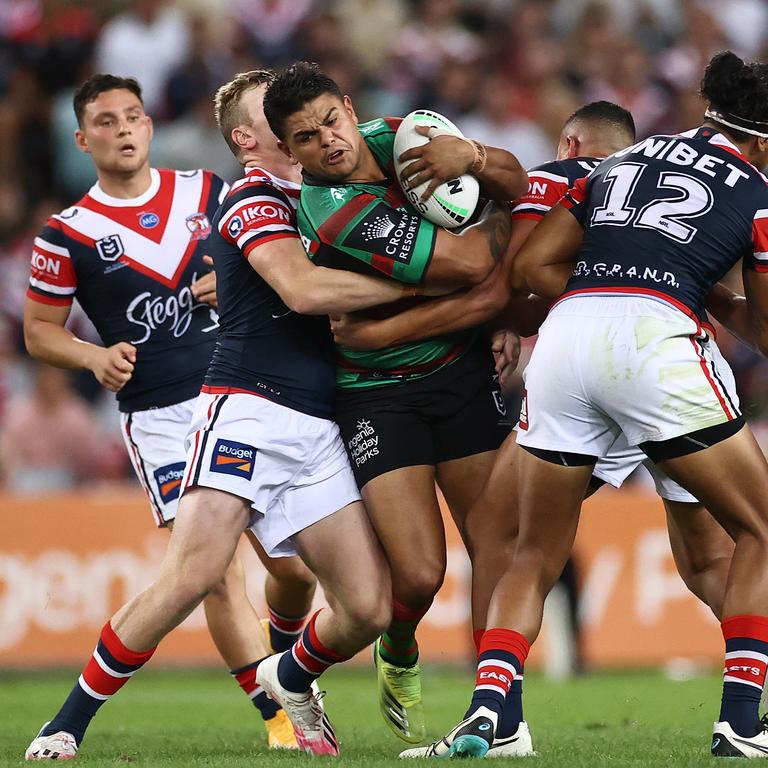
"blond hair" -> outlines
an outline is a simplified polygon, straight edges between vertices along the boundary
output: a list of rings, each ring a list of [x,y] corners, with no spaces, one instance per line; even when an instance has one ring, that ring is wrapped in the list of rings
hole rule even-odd
[[[240,150],[233,141],[231,135],[233,130],[240,125],[249,124],[250,120],[249,116],[241,104],[242,95],[252,88],[262,85],[270,85],[277,75],[271,70],[252,70],[239,73],[229,82],[221,86],[216,92],[214,99],[214,111],[217,124],[225,140],[233,153],[238,157]]]

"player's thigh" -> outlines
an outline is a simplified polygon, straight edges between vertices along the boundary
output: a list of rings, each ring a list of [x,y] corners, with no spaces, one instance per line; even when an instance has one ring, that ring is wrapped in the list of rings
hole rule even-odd
[[[253,531],[249,529],[246,534],[250,544],[268,573],[279,581],[312,585],[316,583],[316,579],[299,556],[269,557]]]
[[[416,581],[440,582],[445,569],[446,559],[445,530],[435,488],[434,467],[422,465],[405,467],[388,472],[371,479],[362,489],[363,500],[370,519],[397,579],[409,583]]]
[[[736,433],[715,442],[717,430],[708,447],[689,453],[662,459],[658,454],[655,461],[663,471],[696,497],[711,513],[732,539],[744,531],[763,539],[768,536],[768,464],[749,427],[743,425]],[[686,450],[683,440],[669,442],[665,447],[665,451]],[[697,433],[697,443],[708,441],[706,431]]]
[[[734,541],[705,507],[697,502],[689,503],[664,499],[670,543],[674,558],[682,575],[695,574],[704,570],[717,560],[730,560],[734,550]]]
[[[305,528],[294,536],[294,543],[300,555],[306,564],[317,577],[328,597],[345,606],[357,604],[363,601],[375,604],[388,603],[391,592],[390,572],[380,543],[371,525],[362,503],[354,502]]]

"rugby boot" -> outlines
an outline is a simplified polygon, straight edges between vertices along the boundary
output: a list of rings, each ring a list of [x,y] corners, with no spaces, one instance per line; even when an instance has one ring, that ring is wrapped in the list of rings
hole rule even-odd
[[[486,754],[486,759],[491,758],[535,756],[536,754],[532,745],[532,740],[529,728],[525,721],[521,721],[516,732],[512,736],[501,738],[495,737],[493,743]]]
[[[279,681],[278,672],[278,664],[284,654],[275,654],[261,662],[257,670],[256,681],[276,703],[282,707],[291,722],[299,749],[311,754],[338,756],[339,746],[332,727],[325,713],[322,701],[324,694],[318,690],[314,682],[312,689],[304,693],[295,693],[284,688]]]
[[[461,722],[445,736],[426,747],[419,747],[405,750],[398,756],[403,759],[416,758],[457,758],[476,757],[481,758],[487,756],[494,742],[494,733],[498,723],[498,714],[485,707],[479,707],[472,715]],[[503,755],[495,755],[499,757],[513,756],[511,751]],[[527,740],[530,746],[530,734]],[[522,756],[523,752],[514,754]]]
[[[711,747],[711,755],[718,757],[768,758],[768,715],[764,715],[760,722],[761,730],[755,735],[751,737],[742,737],[735,733],[728,722],[723,721],[714,723]]]
[[[298,749],[299,747],[294,731],[292,723],[283,709],[277,711],[274,717],[264,721],[268,739],[268,745],[270,749]]]
[[[73,759],[76,755],[78,747],[74,736],[68,732],[62,731],[46,736],[39,735],[50,724],[46,722],[42,727],[38,735],[31,743],[25,753],[25,760],[32,761]]]
[[[424,740],[426,733],[424,710],[422,699],[420,669],[418,663],[405,667],[396,666],[384,660],[380,654],[380,637],[374,644],[374,662],[377,672],[378,693],[380,711],[390,729],[400,738],[406,742],[415,744]]]

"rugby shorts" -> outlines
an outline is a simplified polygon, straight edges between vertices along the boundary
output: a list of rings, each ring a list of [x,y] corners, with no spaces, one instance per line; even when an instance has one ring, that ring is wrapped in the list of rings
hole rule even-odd
[[[518,444],[530,448],[605,457],[623,432],[628,447],[664,441],[741,419],[731,371],[704,329],[694,320],[668,301],[650,296],[583,294],[561,300],[551,311],[543,326],[524,376],[525,392],[518,428]]]
[[[120,414],[122,435],[133,467],[149,499],[152,513],[158,527],[164,527],[175,518],[186,459],[185,441],[196,400],[193,398],[170,406]]]
[[[308,415],[258,396],[244,393],[222,394],[201,393],[197,399],[187,438],[187,467],[182,486],[184,490],[198,486],[224,491],[247,500],[253,509],[249,525],[270,558],[297,554],[292,538],[296,533],[361,499],[336,424],[329,420]]]
[[[429,376],[376,387],[338,390],[335,415],[360,489],[370,480],[387,472],[409,466],[432,465],[497,449],[508,435],[511,426],[494,371],[491,352],[480,344],[474,344],[461,358]]]
[[[645,466],[654,481],[658,495],[666,500],[690,503],[697,503],[697,499],[658,468],[645,454],[640,448],[628,444],[626,437],[621,433],[607,454],[597,462],[593,474],[600,479],[616,488],[620,487],[629,475],[641,464]],[[729,365],[723,357],[715,340],[711,337],[707,344],[717,371],[724,385],[731,394],[735,408],[739,409],[739,401],[736,391],[735,379]]]

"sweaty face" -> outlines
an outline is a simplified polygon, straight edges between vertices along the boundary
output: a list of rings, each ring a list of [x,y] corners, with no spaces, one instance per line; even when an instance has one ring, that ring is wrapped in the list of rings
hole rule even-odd
[[[285,144],[298,162],[311,174],[332,181],[342,181],[352,178],[360,165],[360,147],[362,139],[357,129],[357,117],[347,96],[342,100],[332,94],[323,94],[307,104],[287,119],[284,126]]]
[[[142,103],[135,94],[125,88],[102,92],[85,107],[82,127],[76,133],[76,140],[79,147],[91,155],[98,170],[107,173],[135,173],[148,163],[152,129],[151,119],[145,114]]]

